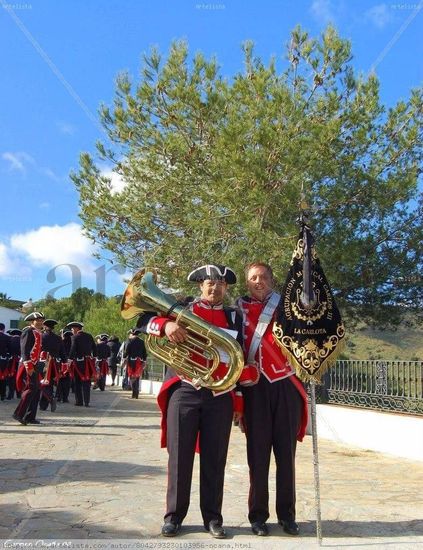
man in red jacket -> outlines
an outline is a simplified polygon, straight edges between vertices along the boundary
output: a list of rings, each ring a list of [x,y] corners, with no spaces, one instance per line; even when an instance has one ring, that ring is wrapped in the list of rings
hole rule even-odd
[[[249,517],[253,533],[259,536],[266,536],[268,532],[266,521],[269,516],[269,499],[268,480],[272,447],[276,463],[276,510],[278,522],[287,534],[298,535],[299,529],[295,519],[295,462],[296,442],[302,440],[307,422],[307,398],[302,384],[295,375],[293,369],[273,338],[272,329],[276,312],[282,297],[273,290],[274,282],[272,268],[264,263],[254,263],[247,266],[245,272],[249,295],[238,299],[237,303],[242,312],[244,320],[244,347],[246,363],[239,382],[243,385],[244,407],[244,423],[247,441],[247,453],[250,472]]]
[[[42,333],[41,331],[45,318],[43,314],[39,312],[33,312],[25,317],[25,320],[31,324],[24,329],[21,335],[21,361],[17,375],[17,387],[18,391],[22,391],[21,399],[16,409],[13,414],[13,418],[24,425],[29,424],[40,424],[36,417],[40,393],[40,373],[42,372],[43,364],[39,362],[42,348]]]
[[[238,419],[242,416],[242,397],[240,393],[237,397],[232,389],[220,392],[214,392],[205,387],[197,388],[187,376],[181,377],[169,367],[157,401],[162,411],[162,446],[166,446],[169,454],[167,498],[162,535],[168,537],[178,534],[189,507],[194,458],[197,442],[200,450],[200,507],[205,528],[214,538],[224,538],[226,534],[222,524],[223,520],[221,512],[223,496],[224,474],[231,427],[233,418]],[[235,330],[241,338],[242,320],[232,308],[223,307],[223,301],[228,285],[236,282],[235,273],[227,267],[219,265],[204,265],[189,273],[188,280],[199,284],[201,296],[188,306],[192,312],[211,324],[221,328]],[[178,343],[185,341],[187,334],[185,329],[167,317],[146,313],[139,319],[137,326],[144,332],[158,337],[166,335],[171,342]],[[226,372],[227,366],[223,361],[215,372],[217,376]]]

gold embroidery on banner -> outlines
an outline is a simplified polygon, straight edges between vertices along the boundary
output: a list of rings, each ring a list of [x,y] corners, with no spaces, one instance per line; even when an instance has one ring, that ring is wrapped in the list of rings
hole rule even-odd
[[[296,367],[297,373],[302,379],[313,379],[319,382],[319,378],[327,368],[336,358],[342,349],[340,344],[345,335],[345,329],[342,323],[337,325],[336,335],[332,335],[325,340],[321,349],[313,338],[307,339],[300,344],[290,337],[283,334],[282,326],[274,322],[273,333],[276,341],[281,348],[293,361]]]
[[[311,324],[319,319],[326,313],[327,309],[327,301],[320,302],[320,290],[315,288],[314,293],[316,302],[312,309],[301,306],[301,289],[296,289],[296,301],[291,303],[291,307],[295,317],[299,319],[307,322],[307,324]]]

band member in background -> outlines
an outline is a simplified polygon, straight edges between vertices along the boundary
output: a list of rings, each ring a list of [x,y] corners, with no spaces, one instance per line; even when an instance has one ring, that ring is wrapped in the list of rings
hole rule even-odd
[[[79,322],[71,322],[65,326],[72,331],[73,335],[71,339],[71,346],[69,354],[69,359],[73,360],[72,369],[74,374],[75,388],[75,405],[89,407],[91,387],[91,380],[96,378],[95,363],[96,345],[92,335],[83,331],[83,324]]]
[[[108,363],[112,381],[111,387],[115,385],[115,380],[117,372],[117,365],[118,361],[117,358],[120,348],[121,344],[118,337],[114,335],[111,335],[107,343],[110,349],[110,355],[108,359]]]
[[[125,390],[132,390],[132,389],[128,375],[126,349],[128,345],[131,340],[130,338],[134,329],[130,329],[127,334],[128,334],[127,339],[123,341],[120,347],[117,357],[118,363],[119,361],[121,366],[122,384],[122,389]]]
[[[10,335],[10,354],[11,354],[9,362],[9,375],[7,380],[8,392],[7,399],[10,400],[14,398],[16,387],[16,377],[19,363],[20,359],[20,338],[22,331],[18,329],[10,329],[6,332]],[[20,393],[17,391],[17,397],[20,397]]]
[[[129,335],[129,340],[123,351],[123,358],[126,359],[126,372],[129,382],[130,380],[132,391],[132,398],[138,399],[139,395],[140,378],[144,369],[145,363],[147,356],[145,345],[143,340],[138,336],[141,332],[140,329],[133,329]]]
[[[52,319],[46,319],[43,324],[44,328],[44,332],[42,338],[42,349],[41,358],[45,363],[43,378],[40,383],[41,394],[40,399],[40,410],[47,410],[49,404],[52,412],[56,410],[57,406],[57,402],[54,396],[54,385],[58,383],[61,370],[62,361],[65,361],[64,356],[64,347],[61,337],[54,332],[54,327],[58,324],[56,320]]]
[[[59,378],[56,390],[56,399],[58,402],[69,403],[69,396],[71,385],[71,361],[68,359],[71,346],[71,342],[72,332],[68,329],[64,329],[61,331],[62,349],[61,365],[59,373]]]
[[[95,390],[97,386],[101,391],[105,391],[106,381],[106,377],[109,369],[107,360],[110,356],[111,352],[110,348],[107,343],[109,338],[108,334],[101,334],[96,337],[97,344],[96,345],[96,363],[97,381],[93,388]]]
[[[246,362],[240,381],[243,386],[244,404],[244,423],[247,441],[247,453],[250,473],[249,518],[253,533],[259,536],[265,536],[269,533],[266,521],[269,516],[269,498],[268,483],[270,459],[273,448],[276,464],[276,510],[278,522],[287,534],[298,535],[299,529],[295,519],[295,456],[297,440],[301,441],[304,435],[307,422],[307,398],[302,384],[295,375],[293,369],[273,338],[272,329],[276,311],[280,306],[281,298],[279,294],[273,291],[274,282],[272,269],[268,264],[258,262],[247,266],[245,272],[249,295],[239,299],[237,303],[244,316],[244,346]]]
[[[10,374],[9,370],[11,351],[11,339],[9,335],[5,333],[5,325],[2,323],[0,323],[0,398],[2,402],[6,397],[6,388],[7,380]]]
[[[40,362],[40,358],[42,346],[42,328],[45,317],[41,312],[34,312],[25,317],[25,321],[30,322],[30,325],[23,330],[20,341],[21,345],[21,362],[18,369],[16,386],[18,391],[22,391],[21,399],[12,417],[22,424],[41,424],[36,418],[40,393],[39,376],[43,366]]]
[[[222,507],[225,465],[233,416],[239,418],[242,414],[242,395],[236,399],[231,390],[224,392],[213,392],[207,388],[197,389],[188,378],[179,376],[169,367],[157,401],[162,411],[162,446],[167,446],[169,456],[168,463],[168,481],[166,511],[162,531],[163,536],[174,536],[178,534],[189,507],[193,466],[196,444],[199,443],[200,457],[200,507],[205,529],[215,538],[224,538],[226,534],[222,524]],[[191,311],[209,323],[218,327],[236,330],[241,338],[242,321],[233,309],[224,307],[223,301],[228,285],[236,282],[235,273],[227,267],[219,265],[207,265],[195,270],[188,275],[188,280],[199,284],[201,297],[190,305]],[[165,335],[173,343],[181,343],[186,339],[187,333],[185,329],[167,317],[162,317],[147,313],[140,317],[137,326],[145,333],[160,337]],[[216,376],[227,370],[227,364],[221,363]]]

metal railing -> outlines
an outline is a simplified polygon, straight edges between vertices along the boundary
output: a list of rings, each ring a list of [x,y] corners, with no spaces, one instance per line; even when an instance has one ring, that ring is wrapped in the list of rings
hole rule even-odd
[[[147,359],[147,367],[143,374],[143,379],[148,379],[154,381],[161,381],[164,379],[165,371],[165,365],[160,361],[153,356],[149,355]]]
[[[328,370],[323,379],[323,385],[320,389],[320,402],[343,404],[352,406],[417,414],[423,414],[423,362],[419,361],[339,360],[334,366]]]
[[[371,409],[391,411],[423,415],[423,361],[417,361],[347,360],[338,360],[335,365],[329,369],[323,378],[323,385],[316,387],[317,401],[321,403],[338,404]],[[147,362],[147,368],[142,378],[158,381],[164,380],[165,366],[158,360],[149,355]]]

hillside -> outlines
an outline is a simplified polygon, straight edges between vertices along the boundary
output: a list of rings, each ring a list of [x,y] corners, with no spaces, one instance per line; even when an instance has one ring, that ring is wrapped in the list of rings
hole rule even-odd
[[[372,359],[399,360],[418,360],[423,361],[423,327],[416,327],[412,328],[404,327],[399,327],[396,331],[375,329],[364,326],[357,329],[353,332],[347,334],[348,339],[346,348],[342,357],[346,359],[355,359],[359,360]]]

